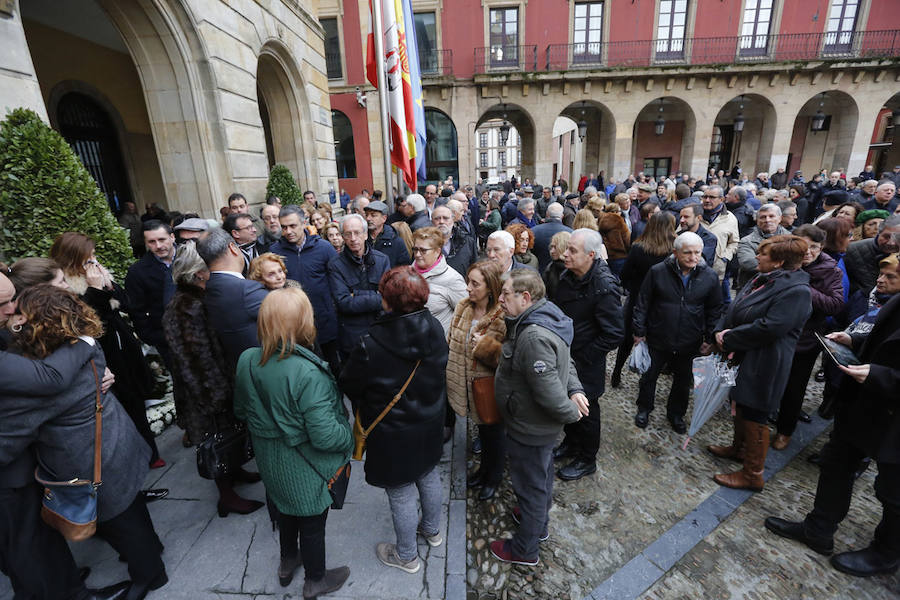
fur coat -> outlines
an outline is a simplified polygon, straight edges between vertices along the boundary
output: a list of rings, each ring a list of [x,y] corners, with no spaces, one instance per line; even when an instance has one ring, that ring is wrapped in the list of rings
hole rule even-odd
[[[449,352],[447,371],[447,390],[450,406],[457,414],[464,416],[468,413],[473,423],[481,424],[474,403],[471,384],[473,379],[486,376],[493,376],[499,361],[502,343],[506,333],[503,309],[498,305],[481,319],[474,332],[484,335],[476,346],[472,348],[470,332],[474,307],[472,301],[465,297],[457,306],[448,332]]]

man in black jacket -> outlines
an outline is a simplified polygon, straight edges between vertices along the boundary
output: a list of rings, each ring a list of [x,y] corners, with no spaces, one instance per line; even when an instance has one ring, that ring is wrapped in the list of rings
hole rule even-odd
[[[900,564],[900,413],[897,390],[900,385],[900,294],[896,294],[880,310],[868,336],[842,332],[829,335],[835,342],[852,347],[862,364],[839,368],[845,373],[839,392],[841,400],[830,439],[821,452],[820,473],[813,508],[800,523],[770,516],[765,522],[766,529],[776,534],[799,541],[820,554],[829,555],[834,551],[833,535],[849,510],[857,466],[863,457],[873,457],[879,466],[875,482],[875,493],[883,508],[882,519],[875,531],[872,543],[867,548],[840,553],[831,557],[831,565],[845,573],[862,577],[895,572]]]
[[[387,224],[388,216],[388,207],[384,202],[374,201],[364,208],[370,246],[388,257],[391,268],[410,264],[411,260],[405,244],[391,225]]]
[[[432,223],[441,233],[443,237],[443,244],[442,251],[449,266],[465,277],[469,266],[477,260],[477,248],[475,236],[468,236],[456,220],[449,205],[435,207],[432,213]]]
[[[253,217],[245,213],[238,214],[230,214],[224,221],[222,228],[231,235],[243,255],[244,261],[244,267],[242,274],[246,277],[249,272],[249,267],[251,262],[260,255],[268,251],[268,247],[258,240],[258,232]]]
[[[703,209],[701,203],[693,203],[682,208],[679,214],[680,229],[678,233],[692,232],[699,236],[703,243],[702,256],[706,265],[710,267],[714,265],[718,240],[717,236],[702,226],[702,221]]]
[[[566,425],[564,442],[554,450],[554,459],[573,458],[572,462],[557,471],[557,476],[564,480],[577,480],[596,471],[596,456],[599,450],[601,429],[599,399],[605,390],[606,353],[617,348],[624,334],[624,326],[621,299],[623,292],[619,282],[600,255],[603,244],[599,233],[589,229],[578,229],[572,233],[564,258],[566,269],[561,277],[553,300],[574,323],[574,336],[571,346],[572,357],[589,403],[589,414],[578,422]]]
[[[174,295],[175,286],[171,276],[171,265],[176,253],[174,232],[168,224],[158,220],[148,220],[142,225],[144,241],[147,252],[140,260],[130,266],[125,279],[125,288],[128,301],[129,313],[139,338],[145,343],[156,347],[166,365],[170,365],[169,349],[163,332],[161,320],[166,306]]]
[[[684,420],[692,385],[692,360],[699,353],[708,352],[714,328],[721,313],[722,299],[717,277],[714,271],[701,260],[703,241],[696,233],[684,232],[676,238],[674,254],[652,267],[645,278],[634,309],[633,326],[635,344],[646,340],[651,360],[650,368],[641,377],[637,402],[638,410],[634,420],[636,427],[645,428],[649,421],[649,414],[653,410],[658,376],[665,365],[669,364],[673,373],[673,381],[667,401],[667,417],[674,431],[680,434],[687,432]]]

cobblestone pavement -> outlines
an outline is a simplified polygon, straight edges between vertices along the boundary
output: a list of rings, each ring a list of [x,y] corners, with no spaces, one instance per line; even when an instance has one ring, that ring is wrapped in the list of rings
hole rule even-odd
[[[832,569],[825,559],[794,543],[768,534],[761,525],[765,515],[776,514],[799,518],[812,504],[818,470],[804,459],[826,441],[827,430],[771,478],[762,494],[732,492],[722,500],[711,475],[735,467],[706,453],[705,445],[731,441],[731,419],[726,410],[716,414],[683,451],[683,437],[672,432],[665,417],[665,402],[671,378],[662,377],[657,392],[658,404],[645,431],[633,426],[638,376],[626,373],[619,389],[608,388],[601,400],[603,423],[598,472],[577,482],[556,481],[549,528],[550,539],[542,544],[539,567],[531,568],[501,564],[490,556],[488,542],[511,535],[514,528],[509,512],[516,501],[507,479],[492,502],[479,503],[470,491],[467,500],[467,599],[472,600],[537,598],[575,600],[588,597],[605,582],[606,592],[595,597],[668,599],[733,598],[887,599],[900,597],[898,575],[863,580],[846,576]],[[882,511],[873,493],[874,467],[857,482],[853,506],[836,539],[838,551],[866,546]],[[677,525],[665,538],[671,544],[688,543],[666,563],[644,550]],[[682,519],[700,507],[711,505],[719,508],[723,519],[704,524],[701,517]],[[797,451],[803,441],[797,437],[812,437],[815,424],[800,424],[792,446],[784,452]],[[805,407],[812,414],[821,396],[821,385],[811,381]],[[696,532],[679,533],[679,528],[699,525],[712,532],[698,537],[699,543],[687,539]],[[769,466],[787,458],[770,449]],[[474,469],[478,461],[470,457],[468,468]],[[646,584],[628,587],[636,580],[645,580]],[[819,429],[826,424],[817,419]]]

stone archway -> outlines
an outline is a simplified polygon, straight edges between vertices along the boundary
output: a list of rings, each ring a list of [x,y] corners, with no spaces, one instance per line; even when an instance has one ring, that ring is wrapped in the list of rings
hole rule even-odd
[[[775,108],[766,97],[756,94],[744,94],[733,98],[722,106],[715,119],[712,145],[710,149],[710,166],[727,172],[739,159],[745,173],[752,178],[759,172],[768,171],[772,157],[772,152],[777,124],[777,116]],[[742,119],[742,130],[738,131],[737,119]],[[786,168],[786,163],[779,167]]]
[[[583,100],[567,105],[559,115],[573,120],[577,124],[583,120],[587,125],[586,134],[582,143],[581,171],[585,174],[594,173],[608,179],[612,174],[613,161],[615,156],[616,126],[615,118],[607,106],[594,100]],[[580,173],[573,173],[569,182],[577,184]]]
[[[824,168],[830,171],[848,167],[859,120],[859,111],[856,101],[848,94],[839,90],[828,90],[812,97],[802,106],[795,119],[790,147],[791,163],[788,172],[802,170],[805,176],[810,177]],[[819,111],[824,117],[822,128],[818,131],[812,130],[812,122]]]
[[[690,173],[696,135],[696,117],[690,105],[682,99],[672,96],[664,96],[652,100],[646,104],[638,114],[633,126],[632,158],[633,172],[635,173],[653,168],[658,175],[667,170],[667,174],[681,171]],[[661,134],[656,131],[656,123],[661,118],[663,122]]]
[[[506,119],[516,130],[521,140],[521,156],[519,179],[534,179],[536,174],[535,127],[533,120],[526,110],[518,104],[497,102],[490,105],[483,110],[476,123],[475,130],[488,121],[501,120]]]
[[[270,41],[263,48],[259,56],[257,68],[257,92],[260,103],[260,116],[265,134],[269,165],[283,164],[291,171],[302,189],[314,189],[319,181],[315,157],[308,157],[304,149],[304,140],[313,139],[313,132],[304,127],[303,123],[311,123],[308,103],[305,98],[303,80],[288,52],[278,43]]]

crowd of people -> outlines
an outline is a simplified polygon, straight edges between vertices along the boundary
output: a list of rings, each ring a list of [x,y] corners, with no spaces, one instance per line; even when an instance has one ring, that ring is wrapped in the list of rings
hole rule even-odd
[[[422,192],[386,199],[380,192],[320,200],[310,191],[299,206],[268,197],[257,213],[239,193],[231,194],[218,222],[149,205],[141,217],[129,202],[120,217],[137,258],[126,274],[111,274],[96,258],[97,241],[79,232],[62,233],[47,256],[0,266],[0,391],[6,399],[0,410],[0,566],[21,598],[140,598],[167,583],[163,549],[145,505],[167,491],[141,489],[148,469],[165,466],[143,411],[154,384],[144,349],[154,347],[172,378],[177,416],[185,447],[197,446],[219,432],[246,426],[253,443],[259,473],[236,465],[215,477],[218,516],[251,514],[265,505],[240,495],[239,486],[263,481],[270,513],[280,532],[279,583],[287,587],[302,565],[306,599],[338,590],[349,577],[349,566],[327,568],[325,525],[332,502],[328,481],[350,459],[355,427],[366,434],[365,479],[386,492],[396,538],[373,549],[381,563],[413,574],[421,568],[416,538],[440,546],[442,483],[436,467],[457,417],[473,423],[470,451],[480,459],[466,480],[480,502],[491,502],[507,471],[518,502],[512,512],[516,533],[489,545],[496,560],[536,566],[541,542],[548,538],[554,480],[575,481],[595,473],[602,462],[600,400],[607,386],[607,354],[615,352],[608,384],[618,388],[632,348],[645,344],[649,358],[635,400],[634,426],[650,428],[660,374],[672,373],[665,414],[671,430],[683,435],[691,396],[693,358],[714,353],[740,368],[732,392],[734,434],[730,445],[709,445],[712,455],[738,462],[742,468],[713,477],[721,486],[762,491],[767,452],[787,449],[802,412],[804,396],[822,350],[817,335],[853,349],[859,360],[846,365],[823,359],[817,376],[826,382],[819,414],[836,419],[831,439],[817,458],[821,471],[814,508],[802,523],[769,518],[766,528],[831,555],[835,530],[847,513],[853,481],[873,458],[879,466],[875,492],[885,512],[869,548],[832,556],[835,568],[860,576],[891,572],[900,565],[900,427],[895,390],[900,381],[900,213],[897,191],[900,167],[876,180],[870,168],[849,180],[839,171],[804,182],[801,173],[761,173],[751,181],[737,168],[698,179],[679,174],[655,179],[641,173],[620,182],[589,174],[570,192],[562,179],[550,187],[511,178],[498,186],[427,184]],[[131,581],[87,590],[62,536],[41,520],[35,467],[52,479],[91,478],[95,394],[103,396],[103,473],[97,531],[127,562]]]

